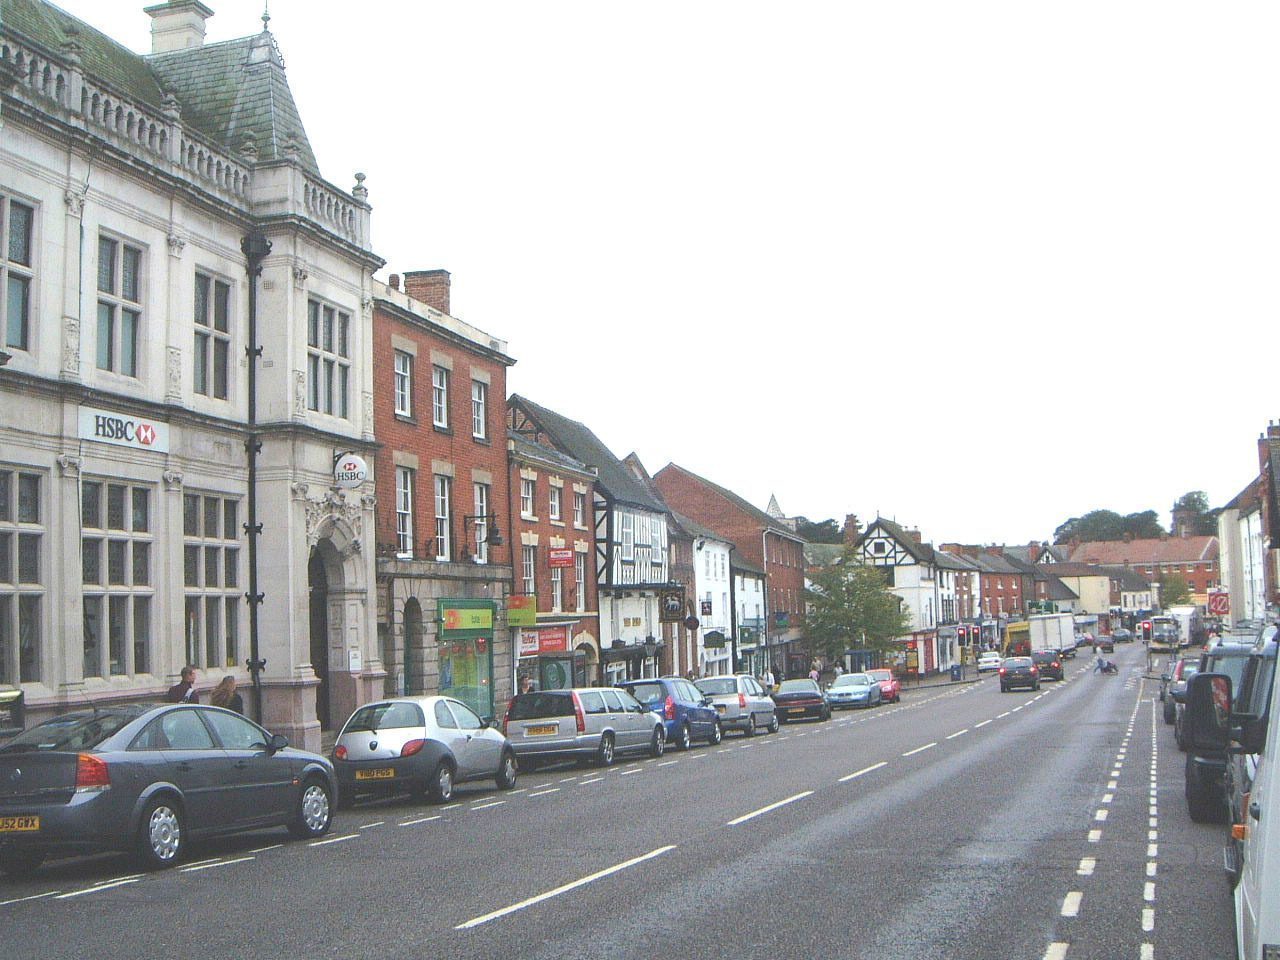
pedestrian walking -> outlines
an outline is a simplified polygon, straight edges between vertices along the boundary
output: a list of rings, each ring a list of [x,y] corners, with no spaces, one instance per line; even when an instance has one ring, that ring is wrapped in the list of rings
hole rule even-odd
[[[179,682],[167,690],[165,701],[171,703],[199,703],[199,697],[195,690],[196,670],[193,666],[187,665],[181,670]]]
[[[212,705],[228,709],[241,714],[245,713],[242,697],[236,690],[237,682],[234,676],[227,675],[219,683],[210,694],[210,701]]]
[[[766,669],[761,679],[763,687],[764,686],[767,692],[771,692],[775,685],[775,677],[773,671],[766,666]]]

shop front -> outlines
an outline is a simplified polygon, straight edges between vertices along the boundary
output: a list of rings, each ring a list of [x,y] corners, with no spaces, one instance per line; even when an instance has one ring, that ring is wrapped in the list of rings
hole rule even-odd
[[[439,631],[439,693],[458,699],[485,718],[494,717],[493,668],[493,651],[495,604],[492,600],[472,599],[440,599],[438,603]]]
[[[528,677],[538,689],[544,690],[586,686],[596,681],[588,676],[588,659],[586,651],[571,646],[572,624],[558,624],[521,629],[519,640],[519,663],[517,673],[521,679]]]

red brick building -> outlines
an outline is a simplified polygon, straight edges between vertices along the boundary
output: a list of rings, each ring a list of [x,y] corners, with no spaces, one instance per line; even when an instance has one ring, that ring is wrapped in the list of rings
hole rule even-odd
[[[505,420],[506,368],[514,363],[503,342],[449,315],[449,273],[438,270],[407,272],[403,292],[393,274],[390,285],[375,284],[373,310],[374,422],[380,446],[374,458],[377,497],[376,530],[379,641],[388,673],[387,693],[448,693],[489,717],[514,687],[512,636],[506,624],[506,599],[512,581],[508,470]]]
[[[1186,536],[1107,541],[1082,542],[1072,545],[1070,561],[1099,565],[1126,566],[1136,570],[1153,583],[1175,574],[1185,578],[1195,603],[1205,603],[1210,589],[1216,589],[1222,580],[1219,565],[1219,542],[1216,536]]]
[[[736,555],[765,570],[767,645],[775,659],[784,654],[802,660],[807,658],[807,648],[803,647],[804,573],[804,540],[790,528],[734,493],[680,466],[669,463],[654,475],[654,484],[670,507],[723,536],[734,544]]]
[[[594,538],[595,469],[537,440],[508,431],[514,576],[513,594],[536,598],[536,626],[515,628],[518,681],[527,676],[539,690],[600,683],[600,638]]]

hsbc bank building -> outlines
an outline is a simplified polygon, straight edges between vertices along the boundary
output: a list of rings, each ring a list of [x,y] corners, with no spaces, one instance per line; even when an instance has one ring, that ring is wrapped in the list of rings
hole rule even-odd
[[[370,206],[361,174],[343,188],[323,178],[287,83],[283,58],[265,23],[246,22],[241,39],[205,44],[205,21],[215,12],[199,0],[138,4],[137,17],[151,20],[151,50],[133,53],[93,26],[42,0],[0,0],[4,82],[0,87],[0,622],[0,694],[22,693],[28,723],[77,705],[161,698],[186,663],[196,667],[202,700],[224,675],[236,676],[248,713],[300,746],[319,747],[322,726],[342,722],[351,707],[382,693],[384,674],[375,637],[372,475],[358,465],[372,459],[372,272],[382,265],[369,246]]]

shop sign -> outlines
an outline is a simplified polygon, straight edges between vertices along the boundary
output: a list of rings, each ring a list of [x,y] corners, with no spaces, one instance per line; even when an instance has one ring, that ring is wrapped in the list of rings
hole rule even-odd
[[[671,589],[660,591],[660,622],[679,622],[685,617],[685,603],[683,589]]]
[[[566,627],[544,627],[537,632],[538,642],[538,652],[542,654],[568,651],[568,631]]]
[[[552,548],[548,550],[548,559],[549,567],[554,568],[572,568],[574,565],[574,550],[571,548]]]
[[[122,414],[96,408],[79,407],[79,439],[162,453],[169,452],[169,429],[166,423],[127,414]]]
[[[526,630],[522,629],[519,634],[518,655],[522,657],[531,656],[536,656],[539,651],[539,633],[535,630]]]
[[[726,644],[726,638],[723,632],[712,630],[704,634],[703,641],[705,647],[714,648],[723,648]]]
[[[335,461],[333,473],[335,485],[343,489],[355,489],[361,486],[368,477],[368,464],[361,456],[352,452],[346,452]]]
[[[508,624],[511,626],[528,627],[536,626],[537,608],[536,597],[532,595],[510,595],[507,601]]]
[[[494,605],[492,601],[484,600],[443,600],[438,600],[438,615],[442,637],[446,639],[473,637],[491,634],[493,629],[494,614]]]
[[[775,627],[781,630],[786,630],[790,628],[790,614],[787,612],[775,612],[774,617],[775,623]]]

